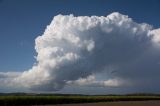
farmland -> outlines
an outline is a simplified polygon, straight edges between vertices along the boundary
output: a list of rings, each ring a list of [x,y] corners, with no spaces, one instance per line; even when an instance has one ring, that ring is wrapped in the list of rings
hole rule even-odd
[[[93,103],[78,104],[69,104],[55,105],[47,105],[50,106],[160,106],[160,101],[121,101],[117,102],[107,102]]]
[[[160,96],[154,95],[145,96],[139,95],[130,95],[116,96],[118,95],[112,96],[92,96],[74,95],[48,95],[50,96],[44,95],[23,95],[18,96],[14,95],[14,96],[9,95],[7,96],[0,96],[0,106],[18,106],[23,105],[27,106],[32,105],[46,105],[63,104],[70,104],[83,103],[87,103],[102,102],[106,102],[123,101],[139,101],[156,100],[160,100]]]

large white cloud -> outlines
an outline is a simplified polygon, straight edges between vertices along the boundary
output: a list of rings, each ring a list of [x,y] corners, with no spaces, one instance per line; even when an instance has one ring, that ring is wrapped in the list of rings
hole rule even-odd
[[[9,86],[17,85],[17,86],[31,89],[36,90],[42,90],[51,91],[58,90],[69,84],[75,86],[79,85],[84,86],[102,86],[113,87],[126,86],[131,85],[135,87],[152,86],[157,86],[160,88],[157,83],[158,83],[160,72],[159,58],[160,54],[160,29],[152,29],[152,26],[144,23],[140,24],[135,22],[130,18],[117,12],[115,12],[105,17],[106,16],[80,16],[76,17],[72,15],[56,15],[50,25],[48,25],[43,35],[36,38],[35,43],[35,47],[37,54],[36,58],[38,62],[30,69],[21,73],[21,74],[16,77],[11,78],[7,78]],[[89,77],[101,73],[107,73],[103,77],[99,79],[94,77]],[[0,81],[5,79],[2,76]]]

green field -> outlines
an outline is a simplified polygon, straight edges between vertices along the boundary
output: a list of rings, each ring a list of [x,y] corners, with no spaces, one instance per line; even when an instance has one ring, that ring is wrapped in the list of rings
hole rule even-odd
[[[57,104],[63,104],[80,103],[87,103],[98,102],[102,102],[119,101],[135,101],[152,100],[160,100],[160,96],[75,96],[69,95],[71,96],[0,96],[0,106],[15,106],[26,105],[24,106],[31,105],[40,105]]]

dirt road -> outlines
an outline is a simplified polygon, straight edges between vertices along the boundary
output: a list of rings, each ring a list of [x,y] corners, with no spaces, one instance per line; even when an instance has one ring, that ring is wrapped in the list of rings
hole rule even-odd
[[[125,102],[122,101],[120,102],[110,102],[96,103],[91,103],[77,104],[70,104],[56,105],[47,105],[50,106],[160,106],[160,101],[123,101]]]

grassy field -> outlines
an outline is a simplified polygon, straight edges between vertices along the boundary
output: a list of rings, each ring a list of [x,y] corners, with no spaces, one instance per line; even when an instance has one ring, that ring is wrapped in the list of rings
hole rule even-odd
[[[41,105],[58,104],[66,104],[81,103],[85,103],[102,102],[119,101],[136,101],[153,100],[160,100],[160,96],[0,96],[0,106],[19,106],[23,105],[27,106],[32,105]]]
[[[149,101],[126,101],[112,102],[104,102],[94,103],[90,103],[76,104],[67,104],[53,105],[46,105],[49,106],[160,106],[160,101],[156,101],[153,100]]]

